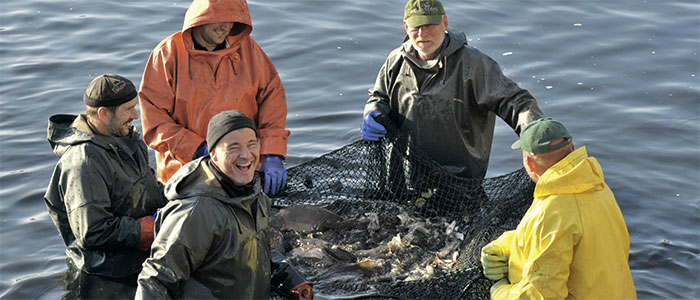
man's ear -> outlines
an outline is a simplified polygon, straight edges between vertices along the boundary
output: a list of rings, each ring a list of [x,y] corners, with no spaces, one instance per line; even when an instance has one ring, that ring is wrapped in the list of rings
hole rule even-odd
[[[103,122],[108,122],[111,118],[110,114],[112,113],[105,107],[99,107],[97,110],[97,115],[99,119]]]
[[[527,166],[528,170],[532,171],[530,172],[535,172],[537,166],[534,160],[531,156],[527,155],[525,155],[525,162]]]
[[[216,149],[209,149],[209,155],[211,160],[215,163],[219,162],[218,161],[218,156],[216,151],[214,150]]]

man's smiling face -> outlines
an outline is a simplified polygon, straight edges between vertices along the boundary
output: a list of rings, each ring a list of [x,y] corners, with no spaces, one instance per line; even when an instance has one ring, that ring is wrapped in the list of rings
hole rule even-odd
[[[259,141],[253,129],[249,128],[242,128],[230,132],[222,137],[217,143],[211,154],[211,158],[221,172],[232,180],[235,185],[240,186],[246,185],[252,181],[256,170],[259,163],[260,151]]]
[[[208,49],[212,50],[218,45],[224,42],[224,41],[230,32],[233,26],[233,22],[223,22],[221,23],[214,23],[206,24],[193,28],[193,33],[194,37],[199,44]]]

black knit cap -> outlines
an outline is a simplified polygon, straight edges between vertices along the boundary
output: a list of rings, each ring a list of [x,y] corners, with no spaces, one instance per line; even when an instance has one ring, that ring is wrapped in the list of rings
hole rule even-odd
[[[107,107],[120,105],[133,99],[137,96],[137,92],[132,82],[128,79],[122,76],[114,74],[104,74],[97,77],[91,81],[83,97],[85,104],[92,107]]]
[[[249,118],[239,111],[235,110],[219,112],[209,120],[206,141],[210,152],[212,151],[220,139],[227,134],[232,131],[243,128],[250,128],[254,130],[257,138],[258,134],[254,121]]]

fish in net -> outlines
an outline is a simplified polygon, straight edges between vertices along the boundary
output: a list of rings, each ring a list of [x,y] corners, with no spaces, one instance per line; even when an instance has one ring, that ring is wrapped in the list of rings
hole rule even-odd
[[[272,220],[273,226],[280,229],[280,247],[300,271],[313,280],[316,292],[337,295],[364,295],[362,299],[488,299],[491,282],[483,276],[479,260],[481,248],[507,230],[514,229],[532,201],[534,185],[523,168],[501,176],[483,179],[471,179],[454,176],[426,156],[406,138],[390,131],[388,136],[377,142],[357,141],[288,170],[289,177],[285,192],[271,199],[276,209]]]

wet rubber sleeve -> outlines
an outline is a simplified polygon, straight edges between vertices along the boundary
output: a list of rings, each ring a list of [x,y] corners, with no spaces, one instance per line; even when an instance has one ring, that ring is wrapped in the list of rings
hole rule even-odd
[[[199,203],[195,202],[168,207],[168,211],[162,211],[158,221],[157,235],[151,247],[151,255],[143,264],[143,269],[138,278],[138,286],[135,299],[165,299],[178,298],[183,292],[184,284],[205,259],[214,238],[213,234],[215,226],[212,218],[202,217],[208,214],[198,211]],[[210,230],[201,230],[206,227]]]
[[[393,65],[391,56],[383,64],[379,71],[373,87],[368,90],[369,98],[365,106],[363,116],[367,115],[373,111],[377,111],[383,114],[388,114],[390,110],[390,98],[389,96],[390,84],[392,80],[390,66]]]
[[[268,69],[260,75],[266,83],[260,88],[257,97],[259,113],[258,119],[256,123],[260,137],[260,151],[261,155],[278,155],[284,157],[287,155],[287,144],[290,131],[286,129],[287,105],[285,92],[280,78],[274,66],[260,48],[259,55],[264,58],[264,67]]]
[[[152,148],[161,153],[167,152],[183,164],[189,162],[204,138],[176,121],[173,116],[176,103],[176,98],[173,85],[176,81],[174,68],[175,60],[168,57],[166,50],[154,50],[151,54],[145,68],[139,94],[141,115],[144,141]]]
[[[519,232],[511,237],[513,244],[517,244],[519,261],[513,263],[523,266],[522,274],[508,274],[511,279],[521,277],[517,284],[505,284],[497,288],[492,294],[492,299],[565,299],[569,293],[567,285],[575,246],[578,242],[576,238],[580,229],[575,217],[565,211],[545,214],[540,211],[533,211],[526,220],[519,225]],[[510,260],[516,259],[511,252]]]
[[[542,118],[544,115],[533,96],[526,90],[521,88],[513,81],[504,75],[499,65],[493,59],[483,54],[472,66],[473,74],[471,75],[472,87],[476,90],[473,94],[477,96],[475,100],[480,107],[485,111],[491,111],[495,113],[515,130],[517,134],[528,124],[532,121]]]
[[[109,190],[110,174],[106,163],[101,163],[102,154],[88,146],[77,151],[85,151],[84,155],[74,155],[70,152],[70,158],[64,159],[60,181],[61,188],[65,191],[64,202],[70,228],[80,247],[87,250],[112,250],[122,248],[135,248],[139,242],[141,227],[137,219],[129,216],[116,216],[112,210],[112,201]],[[88,156],[92,159],[83,159]]]
[[[510,255],[510,249],[512,241],[513,236],[515,232],[514,230],[510,230],[505,232],[495,240],[491,243],[498,246],[503,256],[509,257]]]

